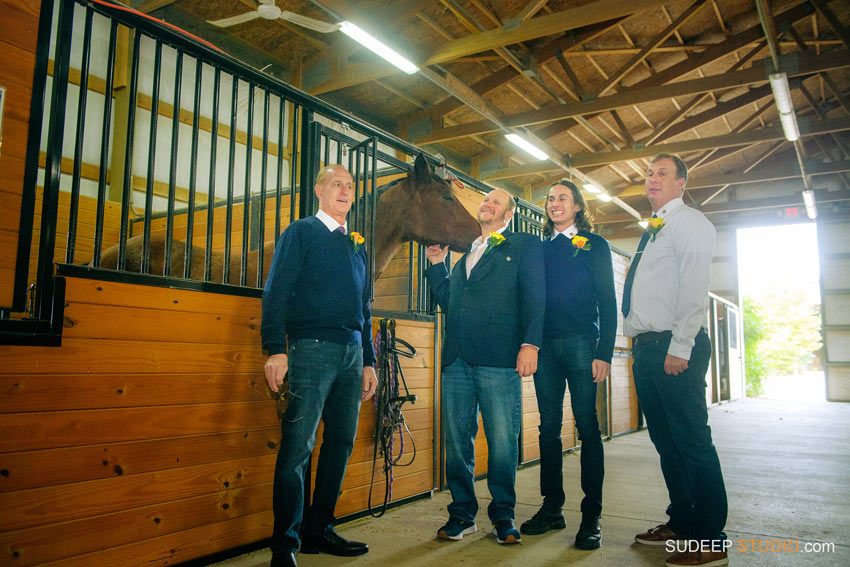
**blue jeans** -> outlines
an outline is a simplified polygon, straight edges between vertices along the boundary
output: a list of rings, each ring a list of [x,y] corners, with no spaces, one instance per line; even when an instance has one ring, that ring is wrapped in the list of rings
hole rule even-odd
[[[492,500],[488,507],[488,516],[493,523],[513,518],[516,499],[515,480],[518,461],[518,444],[521,419],[521,380],[513,368],[473,366],[459,357],[442,371],[443,427],[446,439],[446,478],[453,500],[448,509],[450,516],[474,522],[479,507],[474,491],[474,441],[478,428],[478,413],[480,408],[488,449],[487,481]]]
[[[581,485],[584,496],[581,503],[582,516],[599,517],[602,509],[602,490],[604,474],[604,454],[596,407],[597,385],[593,380],[592,367],[597,342],[596,338],[589,335],[572,335],[562,338],[545,340],[539,354],[538,367],[534,380],[540,420],[539,433],[540,457],[540,485],[545,507],[549,510],[560,510],[566,501],[563,486],[563,450],[561,436],[565,387],[569,385],[571,406],[581,442],[580,462],[581,466]]]
[[[711,355],[711,342],[702,329],[696,337],[686,371],[676,376],[665,374],[663,367],[670,341],[669,337],[633,346],[633,373],[638,398],[645,417],[651,440],[659,453],[661,466],[670,499],[668,527],[683,538],[712,540],[725,539],[723,531],[727,515],[727,498],[720,464],[708,424],[705,378]]]
[[[271,546],[273,552],[295,551],[299,548],[302,519],[305,533],[320,534],[334,521],[333,514],[350,454],[353,448],[357,428],[362,390],[362,347],[358,345],[345,345],[322,341],[303,339],[290,346],[289,375],[290,401],[282,421],[282,437],[277,457],[273,492],[274,528]],[[312,504],[304,514],[304,481],[310,456],[315,444],[316,433],[320,418],[324,421],[323,440],[318,461]]]

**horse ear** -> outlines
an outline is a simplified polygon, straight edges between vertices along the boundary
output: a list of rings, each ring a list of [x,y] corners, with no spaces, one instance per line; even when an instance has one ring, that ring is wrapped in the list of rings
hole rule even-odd
[[[414,176],[417,182],[424,183],[430,180],[431,172],[430,166],[427,160],[421,152],[417,157],[414,164]]]

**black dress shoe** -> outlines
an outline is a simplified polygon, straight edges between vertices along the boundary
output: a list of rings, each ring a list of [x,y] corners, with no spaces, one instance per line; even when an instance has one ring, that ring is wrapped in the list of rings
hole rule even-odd
[[[598,518],[591,518],[587,519],[583,519],[575,540],[575,546],[577,549],[588,550],[598,549],[601,545],[602,534]]]
[[[544,506],[534,514],[532,518],[522,523],[520,527],[521,534],[533,535],[537,535],[545,533],[551,530],[562,529],[566,528],[566,522],[563,514],[560,508],[554,509],[550,509]]]
[[[368,552],[368,545],[365,543],[347,540],[336,533],[331,527],[320,534],[303,534],[301,544],[300,552],[311,554],[323,553],[340,556],[356,556],[364,554]]]
[[[296,563],[295,553],[291,552],[277,552],[272,554],[272,558],[270,563],[270,567],[297,567],[297,561]]]

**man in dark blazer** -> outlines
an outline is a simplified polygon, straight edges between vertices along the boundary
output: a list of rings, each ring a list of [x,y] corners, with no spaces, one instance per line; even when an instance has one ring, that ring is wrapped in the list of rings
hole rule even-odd
[[[499,544],[520,543],[520,535],[514,524],[515,480],[518,457],[518,440],[521,423],[521,377],[533,375],[537,365],[537,351],[541,345],[545,303],[544,265],[541,241],[531,235],[512,232],[506,228],[517,206],[513,197],[498,188],[486,195],[477,213],[482,234],[449,274],[444,262],[448,248],[437,245],[428,248],[427,256],[432,265],[425,273],[436,300],[447,316],[442,359],[442,391],[443,425],[446,436],[446,479],[454,501],[448,506],[449,521],[437,531],[440,539],[459,540],[465,535],[477,531],[475,520],[478,506],[474,491],[474,445],[480,408],[488,446],[488,487],[493,498],[487,510]]]
[[[270,389],[279,391],[288,370],[290,401],[282,421],[282,436],[276,463],[273,496],[274,524],[271,567],[296,567],[295,552],[314,553],[353,556],[368,552],[367,544],[344,539],[333,531],[334,512],[349,457],[354,445],[361,401],[370,399],[376,390],[367,268],[369,264],[362,237],[356,232],[349,233],[346,218],[354,200],[353,179],[342,165],[329,165],[320,170],[315,188],[319,203],[318,214],[293,222],[279,239],[262,298],[262,344],[268,355],[265,372]],[[315,488],[311,504],[304,512],[304,479],[320,419],[324,422],[323,442],[316,471]]]

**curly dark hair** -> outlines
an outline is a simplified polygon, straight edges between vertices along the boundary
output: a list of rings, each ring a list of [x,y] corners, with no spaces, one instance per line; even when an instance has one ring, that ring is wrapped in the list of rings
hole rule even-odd
[[[550,185],[550,189],[557,185],[562,185],[570,189],[572,193],[574,202],[576,205],[580,206],[580,210],[576,213],[575,220],[575,225],[579,232],[583,230],[589,232],[593,231],[592,216],[587,209],[586,203],[581,192],[575,184],[567,180],[563,179],[555,182]],[[554,234],[554,224],[549,216],[548,209],[544,206],[546,217],[546,222],[544,226],[544,235],[547,236]]]

